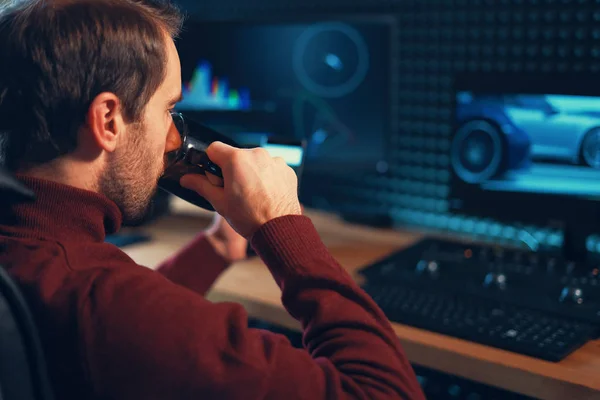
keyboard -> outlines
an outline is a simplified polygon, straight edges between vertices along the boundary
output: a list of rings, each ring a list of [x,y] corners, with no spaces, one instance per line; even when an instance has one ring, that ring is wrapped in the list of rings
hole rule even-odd
[[[541,313],[491,301],[483,301],[479,298],[404,287],[397,285],[366,285],[362,287],[382,309],[391,321],[416,327],[531,356],[554,362],[561,360],[591,339],[597,333],[593,326],[560,318],[554,318]]]
[[[413,368],[427,400],[529,400],[533,400],[533,398],[476,382],[417,365],[413,365]]]
[[[560,361],[587,342],[598,337],[600,309],[598,278],[598,265],[590,264],[575,265],[553,257],[547,262],[538,254],[529,254],[503,249],[500,257],[498,250],[489,246],[430,239],[426,239],[406,249],[392,254],[360,270],[366,281],[363,288],[382,309],[391,321],[554,362]]]

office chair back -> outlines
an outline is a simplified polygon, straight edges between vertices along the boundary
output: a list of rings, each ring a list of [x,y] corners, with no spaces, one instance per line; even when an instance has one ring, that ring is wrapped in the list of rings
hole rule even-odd
[[[33,318],[26,302],[20,290],[4,268],[0,264],[0,400],[54,400],[41,344]],[[35,197],[32,192],[0,167],[0,209],[17,202],[30,201]]]
[[[0,266],[0,400],[49,400],[53,399],[42,348],[33,319],[26,303],[19,289],[4,268]]]

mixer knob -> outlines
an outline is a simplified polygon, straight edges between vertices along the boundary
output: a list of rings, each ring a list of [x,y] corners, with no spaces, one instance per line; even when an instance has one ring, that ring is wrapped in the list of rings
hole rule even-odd
[[[507,278],[505,274],[501,273],[496,273],[490,272],[485,276],[483,284],[486,287],[494,288],[503,290],[506,288]]]
[[[583,304],[584,300],[584,294],[582,289],[577,287],[567,286],[562,289],[559,299],[560,302],[563,303],[577,304],[578,305]]]
[[[418,274],[426,274],[432,277],[437,277],[439,273],[439,265],[437,261],[431,260],[421,260],[417,263],[416,270]]]
[[[573,262],[568,262],[566,266],[566,273],[567,275],[571,275],[575,270],[576,268],[576,264]]]
[[[536,254],[532,254],[528,257],[528,261],[531,266],[538,266],[538,265],[540,261],[539,256]]]

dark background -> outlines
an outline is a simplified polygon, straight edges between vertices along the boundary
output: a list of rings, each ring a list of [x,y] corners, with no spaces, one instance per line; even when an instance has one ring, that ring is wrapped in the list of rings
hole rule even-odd
[[[334,184],[324,183],[315,177],[306,176],[304,182],[311,181],[312,191],[304,200],[308,205],[340,213],[353,218],[359,217],[378,222],[384,217],[397,225],[471,234],[500,241],[518,242],[516,231],[524,229],[540,243],[551,247],[561,245],[565,208],[569,208],[568,215],[576,221],[594,221],[594,227],[600,221],[598,207],[591,203],[562,203],[552,200],[536,203],[536,211],[545,218],[513,218],[509,215],[492,218],[488,215],[460,215],[450,212],[449,201],[451,186],[448,151],[453,128],[455,79],[459,75],[521,75],[544,74],[554,77],[582,75],[600,78],[600,0],[430,0],[397,1],[387,0],[297,0],[283,2],[279,0],[214,0],[198,2],[179,0],[194,20],[284,19],[317,16],[334,19],[343,15],[390,14],[397,20],[396,49],[390,62],[393,74],[390,84],[393,92],[391,105],[388,171],[384,174],[357,174],[339,177]],[[529,200],[512,197],[497,206],[504,207],[509,200],[515,208],[523,201],[523,212]]]

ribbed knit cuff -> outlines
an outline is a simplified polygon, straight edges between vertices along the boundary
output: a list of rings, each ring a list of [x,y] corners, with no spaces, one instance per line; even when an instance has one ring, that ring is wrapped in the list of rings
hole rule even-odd
[[[157,268],[157,272],[161,273],[173,282],[188,288],[204,296],[222,272],[228,267],[229,263],[218,253],[217,253],[204,234],[202,233],[177,253]]]
[[[312,276],[332,276],[340,277],[346,273],[333,258],[319,236],[311,220],[307,216],[291,215],[271,220],[257,231],[251,239],[251,245],[270,270],[278,284],[282,285],[282,280],[295,277]]]

